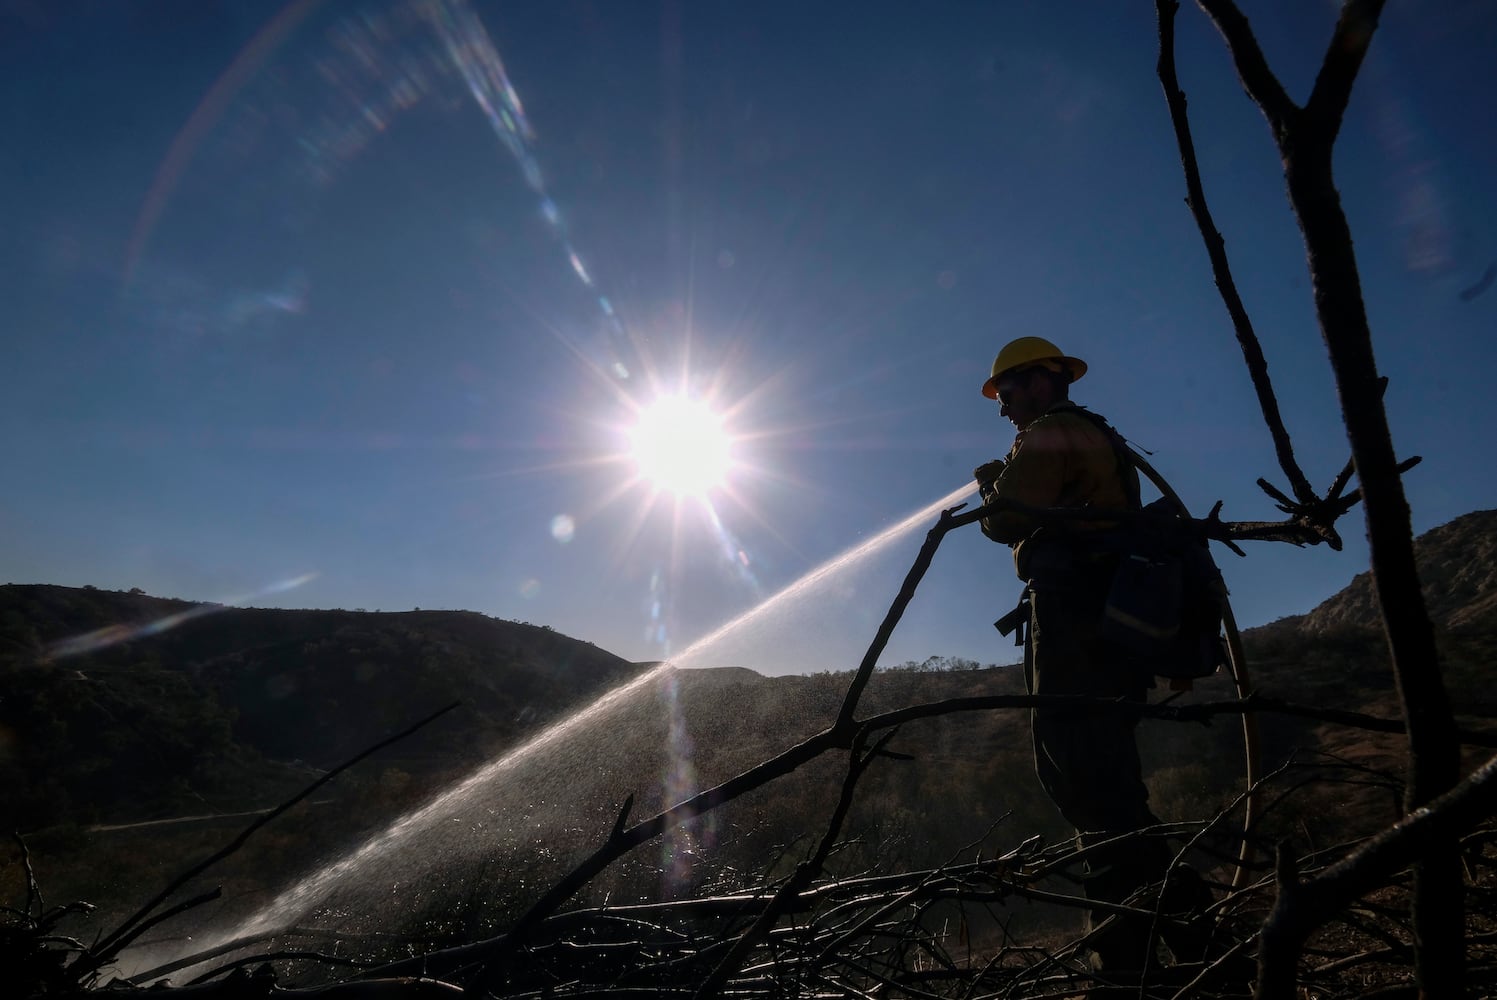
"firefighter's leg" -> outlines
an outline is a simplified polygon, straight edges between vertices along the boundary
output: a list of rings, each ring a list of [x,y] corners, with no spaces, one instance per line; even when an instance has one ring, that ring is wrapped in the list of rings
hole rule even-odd
[[[1166,846],[1157,840],[1136,837],[1112,846],[1108,841],[1159,822],[1149,809],[1134,733],[1136,719],[1123,713],[1040,708],[1032,716],[1036,771],[1044,788],[1090,850],[1086,861],[1084,888],[1088,899],[1120,904],[1143,887],[1162,878],[1169,859]],[[1095,639],[1094,628],[1100,599],[1090,600],[1086,594],[1041,591],[1033,594],[1028,667],[1036,694],[1081,695],[1143,699],[1146,683],[1132,663],[1105,660],[1106,649]],[[1150,921],[1146,918],[1116,917],[1093,941],[1094,955],[1103,968],[1140,968],[1145,960]],[[1098,926],[1109,914],[1102,908],[1091,912],[1091,926]]]

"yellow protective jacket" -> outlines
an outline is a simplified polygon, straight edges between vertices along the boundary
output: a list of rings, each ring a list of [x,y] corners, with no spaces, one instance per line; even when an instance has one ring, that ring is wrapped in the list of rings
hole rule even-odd
[[[1038,508],[1090,506],[1103,509],[1128,509],[1139,495],[1138,472],[1131,464],[1124,465],[1108,434],[1069,400],[1058,402],[1018,434],[1006,458],[1005,469],[994,483],[981,489],[984,503],[998,497]],[[1016,571],[1020,578],[1027,581],[1025,547],[1040,525],[1034,517],[1018,512],[999,512],[981,520],[981,529],[989,538],[1013,546]],[[1046,538],[1060,540],[1071,534],[1081,543],[1087,534],[1114,528],[1115,523],[1074,521],[1047,529]]]

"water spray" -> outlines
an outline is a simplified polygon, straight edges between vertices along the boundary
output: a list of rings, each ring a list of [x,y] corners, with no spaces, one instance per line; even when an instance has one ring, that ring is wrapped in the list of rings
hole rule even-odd
[[[838,556],[822,564],[751,609],[699,639],[676,656],[649,669],[486,765],[365,841],[342,858],[311,873],[229,931],[197,941],[192,955],[183,956],[131,977],[132,981],[145,982],[181,968],[192,967],[287,931],[298,917],[317,906],[333,892],[335,886],[357,875],[457,811],[484,787],[504,777],[505,773],[603,715],[687,659],[700,660],[713,645],[797,597],[811,587],[871,556],[976,490],[970,482],[919,509]],[[887,622],[876,647],[880,651],[892,625]]]
[[[969,483],[926,505],[855,547],[822,564],[738,617],[731,620],[670,658],[670,662],[680,666],[693,659],[700,660],[704,652],[720,640],[762,618],[844,568],[871,555],[941,511],[977,491],[976,483]]]

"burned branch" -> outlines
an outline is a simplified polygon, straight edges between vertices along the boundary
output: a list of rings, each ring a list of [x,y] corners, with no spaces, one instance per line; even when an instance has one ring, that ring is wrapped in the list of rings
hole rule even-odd
[[[1459,773],[1459,753],[1448,699],[1441,679],[1431,623],[1425,609],[1413,555],[1410,514],[1382,400],[1386,383],[1376,370],[1351,234],[1333,179],[1332,151],[1357,74],[1377,25],[1385,0],[1346,0],[1309,99],[1303,108],[1294,104],[1270,68],[1246,18],[1231,0],[1198,0],[1225,41],[1241,83],[1263,113],[1283,161],[1290,205],[1304,236],[1317,316],[1329,354],[1366,511],[1374,581],[1409,734],[1408,809],[1413,810],[1453,787]],[[1419,982],[1432,995],[1454,995],[1461,990],[1462,879],[1451,844],[1424,859],[1413,902],[1419,941]],[[1193,211],[1221,282],[1225,256],[1207,211],[1185,108],[1174,67],[1174,0],[1156,0],[1160,45],[1159,72],[1173,119]],[[1339,475],[1326,499],[1315,498],[1280,452],[1298,500],[1285,508],[1302,510],[1311,522],[1341,501],[1337,496],[1347,477]],[[1225,297],[1241,340],[1244,327],[1235,295]],[[1255,386],[1268,375],[1248,360]],[[1270,427],[1278,441],[1278,424],[1270,418]]]

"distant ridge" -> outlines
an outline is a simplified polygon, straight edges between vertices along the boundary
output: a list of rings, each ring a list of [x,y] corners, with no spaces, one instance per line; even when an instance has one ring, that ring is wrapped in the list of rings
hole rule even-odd
[[[381,758],[420,786],[466,770],[649,668],[548,628],[460,611],[369,612],[249,609],[102,590],[44,585],[3,585],[0,593],[0,812],[28,816],[28,824],[129,822],[200,813],[205,798],[229,810],[262,806],[311,770],[327,768],[451,701],[462,706]],[[1300,702],[1397,714],[1368,573],[1310,612],[1245,631],[1255,683],[1266,692]],[[1420,536],[1415,544],[1428,607],[1442,634],[1442,664],[1448,684],[1466,713],[1497,718],[1497,704],[1488,693],[1490,654],[1497,635],[1497,509],[1469,513]],[[717,715],[697,741],[698,766],[735,748],[774,753],[792,731],[804,734],[835,711],[846,678],[826,677],[833,688],[808,716],[807,679],[769,680],[741,667],[674,672],[681,692],[710,692],[733,710]],[[883,704],[891,708],[943,697],[1021,691],[1021,673],[1003,668],[976,672],[879,671]],[[118,642],[58,647],[95,631]],[[751,734],[737,735],[751,705],[759,720]],[[790,714],[774,719],[775,704]]]
[[[1497,614],[1497,510],[1481,510],[1460,516],[1417,537],[1415,549],[1424,598],[1431,618],[1438,627],[1457,628],[1479,624]],[[1310,633],[1319,633],[1380,628],[1380,617],[1369,571],[1357,575],[1348,586],[1304,615],[1285,620]]]
[[[573,707],[635,676],[641,668],[603,649],[541,626],[461,611],[376,612],[239,608],[88,588],[9,584],[0,587],[0,802],[0,814],[19,812],[38,824],[62,817],[90,821],[154,819],[158,805],[170,815],[182,802],[163,803],[157,791],[177,783],[169,798],[190,800],[219,791],[235,801],[272,760],[314,769],[328,768],[453,701],[461,707],[400,745],[400,766],[415,775],[462,767],[521,739]]]

